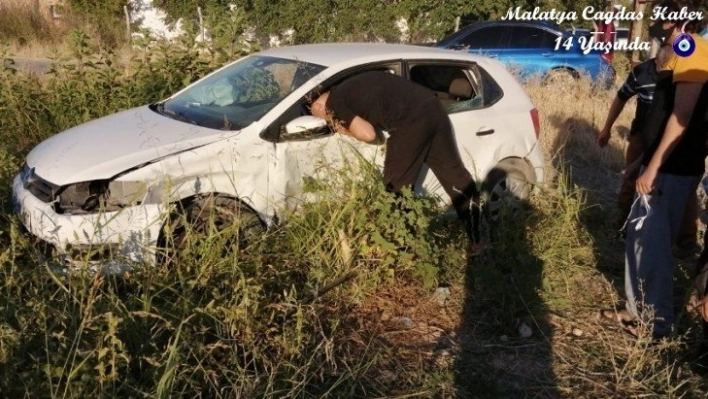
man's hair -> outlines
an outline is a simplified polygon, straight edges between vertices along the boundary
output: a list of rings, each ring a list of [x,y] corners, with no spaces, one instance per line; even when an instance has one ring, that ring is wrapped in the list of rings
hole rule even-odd
[[[662,0],[654,5],[654,8],[660,8],[664,9],[663,16],[673,12],[677,14],[683,10],[687,13],[698,11],[706,12],[706,0]],[[700,30],[703,23],[703,21],[698,19],[688,20],[690,19],[676,20],[666,20],[659,18],[658,20],[665,22],[667,21],[676,23],[679,28],[683,27],[685,24],[685,30],[688,32],[696,32]]]
[[[328,91],[324,86],[320,84],[314,88],[307,94],[305,96],[305,105],[308,109],[311,108],[312,104],[323,94]]]

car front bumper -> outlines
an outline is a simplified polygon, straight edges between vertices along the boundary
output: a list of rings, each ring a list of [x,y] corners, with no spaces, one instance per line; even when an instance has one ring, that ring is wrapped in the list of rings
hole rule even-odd
[[[124,209],[118,212],[109,212],[80,215],[58,214],[52,205],[40,200],[23,187],[19,174],[13,181],[12,198],[15,212],[26,229],[39,240],[51,247],[52,259],[48,259],[53,266],[69,270],[79,268],[104,269],[109,272],[118,272],[129,269],[131,264],[147,262],[154,263],[156,246],[165,212],[164,206],[158,204],[152,205],[141,205]]]

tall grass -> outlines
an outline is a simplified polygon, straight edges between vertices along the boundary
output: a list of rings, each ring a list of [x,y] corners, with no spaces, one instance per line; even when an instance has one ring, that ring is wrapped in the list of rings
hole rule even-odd
[[[79,30],[87,32],[91,35],[90,45],[93,50],[120,48],[127,43],[126,36],[126,28],[123,20],[104,12],[89,13],[75,12],[68,6],[62,9],[62,17],[57,19],[52,18],[48,4],[32,1],[11,1],[0,3],[0,44],[8,45],[14,55],[29,58],[45,58],[49,56],[66,55],[69,49],[66,44],[71,43],[65,39],[74,31]]]
[[[74,34],[75,62],[42,77],[0,70],[0,120],[4,120],[0,153],[0,197],[4,211],[0,226],[0,392],[7,397],[178,397],[588,397],[701,397],[708,389],[684,358],[695,348],[692,317],[682,316],[684,346],[674,340],[657,346],[628,337],[616,328],[596,322],[596,309],[614,304],[621,290],[622,247],[611,235],[614,184],[622,167],[623,136],[632,112],[623,114],[609,148],[601,151],[593,141],[614,92],[594,92],[587,82],[564,94],[543,86],[526,87],[541,114],[541,144],[547,157],[550,183],[537,191],[522,213],[506,214],[490,228],[491,248],[476,259],[466,258],[463,229],[454,221],[441,219],[433,200],[406,195],[396,199],[385,192],[374,169],[362,162],[356,170],[334,170],[307,188],[320,198],[286,218],[286,222],[246,250],[232,246],[237,228],[194,240],[188,251],[167,265],[140,268],[118,279],[94,274],[61,276],[44,267],[32,238],[24,235],[10,209],[10,183],[28,150],[39,141],[69,127],[103,115],[162,98],[217,66],[193,51],[165,48],[141,55],[127,69],[117,65],[110,54],[91,56],[85,35]]]
[[[49,43],[55,43],[60,41],[63,32],[60,26],[56,26],[33,2],[10,2],[12,3],[0,4],[0,37],[7,39],[12,38],[23,44],[34,41],[45,41]]]

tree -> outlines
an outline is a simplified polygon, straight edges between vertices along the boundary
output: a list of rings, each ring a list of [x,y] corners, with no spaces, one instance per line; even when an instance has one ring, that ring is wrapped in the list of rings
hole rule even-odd
[[[126,35],[126,30],[124,22],[124,8],[126,4],[131,12],[140,2],[128,2],[125,0],[66,0],[70,10],[75,15],[84,19],[92,25],[99,27],[98,32],[98,38],[100,43],[104,44],[108,47],[114,47],[125,39]]]
[[[480,20],[500,19],[511,8],[520,7],[525,10],[531,10],[536,7],[561,11],[576,11],[579,15],[586,6],[604,7],[604,0],[394,0],[154,0],[154,6],[164,9],[171,22],[183,17],[188,21],[195,21],[197,5],[216,15],[229,9],[231,3],[244,12],[245,24],[255,27],[260,35],[278,35],[289,29],[295,29],[294,41],[298,43],[344,41],[399,41],[401,34],[396,25],[399,20],[405,19],[408,29],[408,41],[415,42],[435,40],[454,30],[458,16],[465,22]]]
[[[163,10],[167,14],[166,23],[174,23],[180,19],[194,23],[197,19],[197,8],[200,7],[204,10],[209,9],[218,9],[229,10],[229,4],[241,5],[239,1],[227,0],[152,0],[153,7]]]

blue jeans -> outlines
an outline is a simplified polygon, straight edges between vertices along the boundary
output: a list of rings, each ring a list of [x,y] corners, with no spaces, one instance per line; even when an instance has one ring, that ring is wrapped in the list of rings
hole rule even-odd
[[[674,321],[673,284],[674,261],[672,254],[672,248],[678,234],[688,200],[697,188],[702,176],[683,176],[659,173],[655,181],[656,193],[647,196],[650,214],[642,220],[648,211],[637,194],[628,219],[625,258],[625,291],[627,299],[627,309],[635,318],[643,320],[653,326],[653,335],[658,336],[666,336],[671,334]]]

